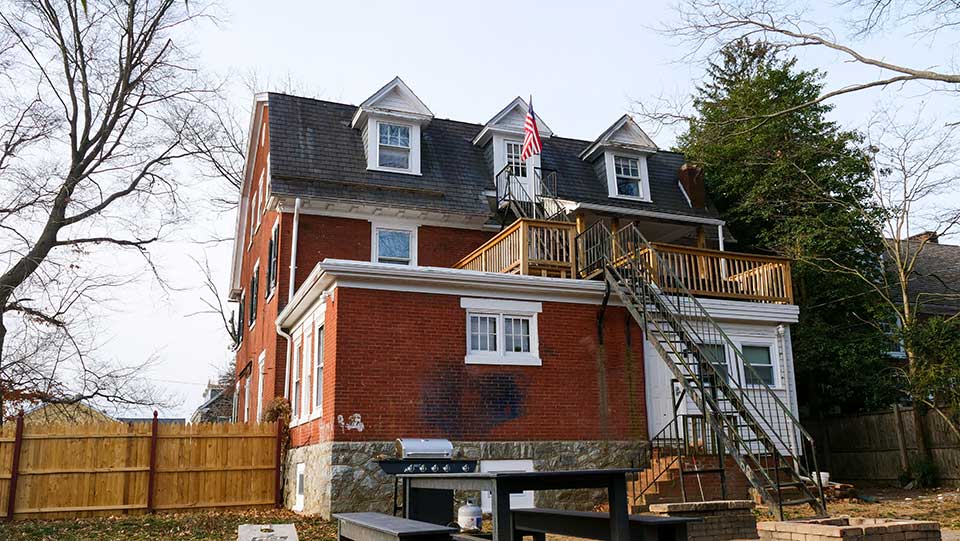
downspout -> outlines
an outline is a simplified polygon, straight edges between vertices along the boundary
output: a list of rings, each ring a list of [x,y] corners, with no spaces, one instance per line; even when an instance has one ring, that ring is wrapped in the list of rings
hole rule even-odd
[[[295,200],[293,219],[290,270],[290,275],[288,291],[288,299],[287,303],[291,302],[295,291],[295,278],[298,238],[299,214],[301,206],[301,200],[298,196]]]
[[[290,303],[295,291],[295,278],[297,251],[298,244],[299,214],[301,206],[301,200],[299,197],[295,199],[293,219],[291,249],[291,256],[289,270],[288,303]],[[279,323],[276,323],[277,333],[286,339],[286,356],[284,378],[284,397],[289,399],[289,379],[292,348],[292,339],[291,335],[283,331]]]

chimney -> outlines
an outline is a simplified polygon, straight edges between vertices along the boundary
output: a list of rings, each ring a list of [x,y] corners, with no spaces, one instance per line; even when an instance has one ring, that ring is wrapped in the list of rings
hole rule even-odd
[[[938,244],[939,235],[933,231],[926,231],[909,237],[909,240],[921,242],[926,241],[933,244]]]
[[[693,208],[697,209],[701,209],[705,208],[706,202],[706,196],[703,169],[697,166],[684,163],[679,170],[679,182],[688,197]]]

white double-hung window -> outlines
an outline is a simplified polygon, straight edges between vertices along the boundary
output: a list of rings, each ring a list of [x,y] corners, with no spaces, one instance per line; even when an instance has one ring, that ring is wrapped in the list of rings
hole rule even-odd
[[[372,262],[404,265],[416,265],[417,241],[417,226],[391,223],[372,223],[373,236],[371,240],[372,246]]]
[[[525,161],[522,158],[522,143],[515,141],[505,141],[506,148],[505,151],[506,161],[510,169],[510,175],[522,178],[527,177],[527,169]]]
[[[745,363],[750,365],[751,370],[745,368],[745,380],[748,385],[756,385],[765,384],[771,386],[775,386],[775,371],[771,351],[771,347],[766,345],[742,345],[741,350]]]
[[[378,122],[378,166],[382,168],[395,169],[406,171],[411,169],[411,126],[382,122]]]
[[[512,301],[495,299],[461,298],[461,305],[466,311],[466,364],[477,364],[531,365],[536,366],[541,365],[537,324],[537,315],[542,311],[542,304],[537,302]]]
[[[619,156],[615,156],[614,160],[617,183],[617,195],[636,197],[642,197],[641,179],[639,159],[635,158]]]

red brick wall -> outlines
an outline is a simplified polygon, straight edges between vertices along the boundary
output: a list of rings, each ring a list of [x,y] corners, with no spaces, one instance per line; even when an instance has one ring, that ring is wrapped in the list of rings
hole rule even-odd
[[[401,436],[442,437],[457,440],[559,440],[646,437],[646,428],[641,331],[631,321],[633,394],[628,392],[626,345],[627,313],[621,308],[609,308],[605,320],[607,410],[601,416],[597,360],[599,347],[595,325],[599,306],[544,302],[538,321],[542,367],[465,365],[466,317],[458,296],[342,288],[337,289],[336,302],[328,307],[327,322],[336,317],[336,360],[327,359],[325,382],[334,395],[325,398],[325,419],[294,432],[294,445],[305,445],[307,437],[320,438],[325,429],[337,440],[389,440]],[[347,419],[359,413],[365,426],[362,432],[342,429],[336,423],[337,415]],[[601,429],[605,422],[608,427],[606,435]],[[328,326],[328,344],[333,337]]]
[[[488,231],[460,229],[430,226],[421,226],[418,231],[418,265],[425,266],[451,267],[461,259],[492,237],[496,233]]]

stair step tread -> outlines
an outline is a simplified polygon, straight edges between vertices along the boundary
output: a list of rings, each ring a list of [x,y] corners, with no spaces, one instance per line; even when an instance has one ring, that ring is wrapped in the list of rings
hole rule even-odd
[[[816,498],[808,497],[794,500],[788,500],[780,502],[780,505],[787,506],[799,505],[803,504],[807,504],[819,501]]]

